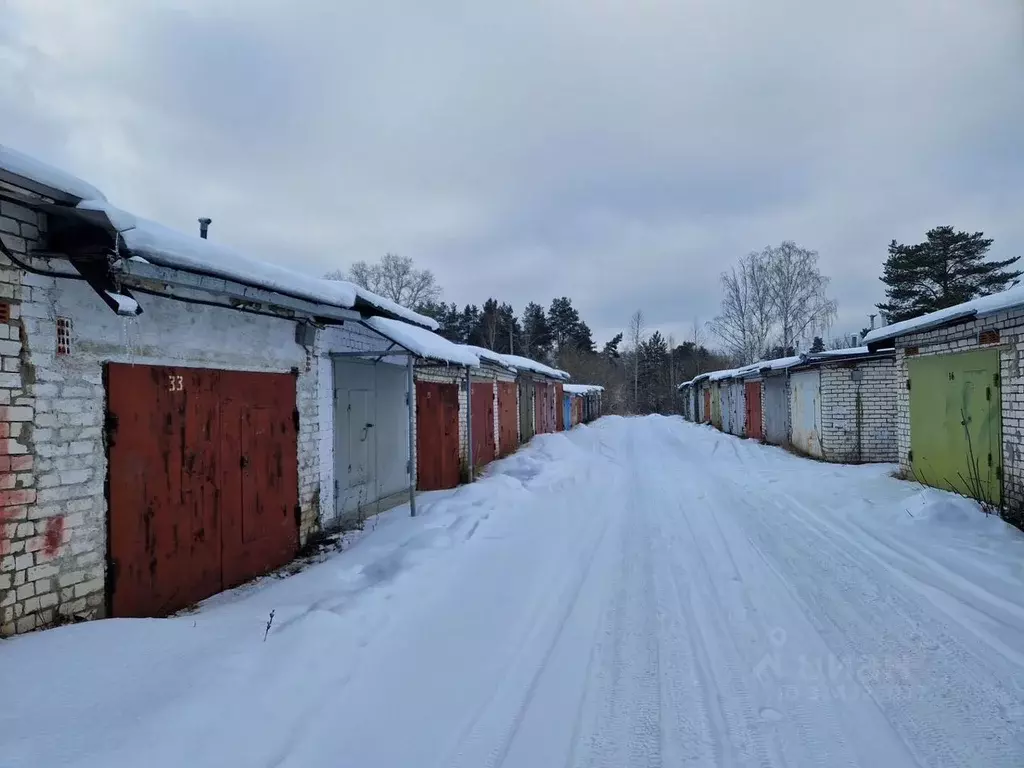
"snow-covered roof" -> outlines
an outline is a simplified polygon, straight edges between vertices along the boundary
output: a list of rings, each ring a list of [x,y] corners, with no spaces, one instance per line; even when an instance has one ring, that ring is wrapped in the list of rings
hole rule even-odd
[[[869,354],[869,350],[867,346],[854,347],[807,353],[804,357],[809,360],[824,359],[834,357],[848,357]]]
[[[468,350],[482,361],[491,363],[510,370],[516,370],[513,366],[505,360],[503,355],[488,349],[472,345],[459,345]]]
[[[1024,282],[999,293],[986,296],[910,319],[879,328],[868,333],[863,339],[867,345],[940,326],[961,319],[981,318],[1010,309],[1024,306]]]
[[[758,371],[773,371],[784,370],[799,364],[803,361],[803,356],[789,356],[766,361],[758,362]]]
[[[568,380],[571,376],[564,371],[559,370],[533,360],[521,356],[505,354],[501,356],[506,363],[517,370],[528,370],[552,378],[564,380]]]
[[[713,381],[718,381],[735,377],[744,368],[734,368],[732,369],[726,369],[713,372],[708,376],[708,380]]]
[[[84,181],[64,171],[8,147],[0,144],[0,169],[9,173],[80,199],[106,200],[105,196],[96,188]]]
[[[566,393],[580,395],[585,395],[604,391],[604,387],[597,385],[571,384],[563,384],[563,392]]]
[[[259,287],[287,295],[333,306],[358,309],[365,305],[428,328],[437,329],[438,323],[431,318],[421,315],[349,282],[308,276],[285,267],[255,259],[217,242],[181,232],[114,207],[102,200],[85,200],[78,204],[78,209],[102,212],[121,236],[129,250],[149,262],[161,266],[205,273]]]
[[[455,364],[479,367],[480,359],[465,346],[456,344],[429,330],[397,320],[378,316],[365,319],[368,326],[420,357]]]

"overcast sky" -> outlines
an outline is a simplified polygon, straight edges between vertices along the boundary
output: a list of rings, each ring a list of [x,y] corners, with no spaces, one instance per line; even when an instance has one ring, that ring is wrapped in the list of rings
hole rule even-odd
[[[449,301],[479,303],[493,295],[516,306],[568,294],[602,341],[625,326],[632,311],[643,307],[650,325],[683,336],[694,317],[706,322],[718,311],[718,274],[742,254],[788,238],[818,251],[841,311],[834,333],[859,330],[883,292],[878,277],[890,239],[917,243],[931,226],[948,224],[994,237],[993,257],[1024,255],[1024,2],[1020,0],[613,0],[519,0],[512,2],[389,0],[0,0],[0,141],[62,167],[95,184],[118,206],[192,232],[200,215],[212,216],[211,238],[313,274],[396,251],[435,271]]]

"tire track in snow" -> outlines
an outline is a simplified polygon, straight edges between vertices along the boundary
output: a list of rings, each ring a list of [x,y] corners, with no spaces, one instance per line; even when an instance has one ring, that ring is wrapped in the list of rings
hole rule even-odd
[[[567,577],[561,590],[551,590],[552,599],[533,615],[532,627],[524,638],[519,650],[486,701],[482,703],[451,749],[436,764],[437,768],[455,766],[499,768],[505,763],[538,685],[560,640],[607,536],[609,521],[604,517],[591,541],[584,545],[573,567],[565,570]],[[539,643],[545,649],[539,659],[534,656]]]
[[[631,468],[619,523],[621,547],[615,570],[614,594],[607,607],[594,653],[597,661],[587,722],[580,731],[580,744],[574,748],[571,765],[616,768],[623,766],[650,766],[656,768],[662,764],[662,703],[658,616],[654,598],[650,532],[646,524],[646,513],[638,502],[639,488],[636,477],[636,456],[631,434],[627,434],[625,454],[619,461]]]
[[[978,669],[977,656],[946,630],[946,623],[935,620],[935,610],[906,594],[902,583],[892,581],[888,564],[867,552],[859,541],[838,529],[834,520],[826,520],[828,502],[817,502],[822,512],[814,512],[792,494],[764,493],[753,502],[735,484],[734,476],[707,466],[719,487],[734,489],[733,498],[718,505],[759,540],[756,545],[790,584],[808,617],[840,659],[863,666],[857,680],[922,763],[960,765],[1020,765],[1021,754],[1020,727],[1006,719],[1005,704],[1013,701],[991,670]],[[800,495],[810,501],[816,496],[813,488]],[[743,468],[728,467],[733,473]]]

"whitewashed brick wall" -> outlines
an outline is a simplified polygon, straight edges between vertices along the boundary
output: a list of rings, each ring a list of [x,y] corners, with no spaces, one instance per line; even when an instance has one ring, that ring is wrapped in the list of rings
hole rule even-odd
[[[0,325],[0,510],[0,637],[28,631],[53,621],[63,586],[70,590],[70,602],[80,600],[84,610],[87,601],[102,602],[102,562],[98,566],[89,550],[79,545],[76,553],[67,553],[73,532],[86,524],[81,503],[67,504],[59,518],[48,514],[53,504],[37,505],[37,457],[33,455],[33,424],[36,414],[36,398],[26,385],[21,311],[23,296],[31,297],[31,288],[22,288],[21,271],[0,256],[0,301],[8,305],[9,321]],[[23,257],[45,229],[45,220],[32,210],[6,201],[0,201],[0,239],[18,257]],[[68,572],[76,575],[70,582],[60,566],[65,558],[70,561]],[[47,469],[53,471],[58,458],[51,453],[46,457]],[[77,479],[69,464],[64,470],[69,481]],[[75,457],[85,449],[80,441],[74,441]],[[59,493],[48,486],[47,497]],[[71,444],[65,455],[71,458]],[[47,429],[54,433],[56,425]]]
[[[896,366],[892,356],[849,364],[825,365],[821,367],[821,443],[825,458],[831,461],[846,463],[873,462],[890,462],[896,460],[897,444],[895,432],[896,394]]]
[[[905,385],[908,374],[906,350],[915,347],[918,355],[931,355],[991,348],[999,350],[1000,363],[1003,454],[1003,500],[1009,517],[1019,517],[1024,511],[1024,376],[1020,362],[1024,349],[1024,309],[1017,308],[992,316],[946,328],[908,335],[896,340],[898,458],[902,468],[909,473],[910,429],[909,393]],[[979,334],[985,330],[999,330],[999,343],[982,346],[979,342]]]

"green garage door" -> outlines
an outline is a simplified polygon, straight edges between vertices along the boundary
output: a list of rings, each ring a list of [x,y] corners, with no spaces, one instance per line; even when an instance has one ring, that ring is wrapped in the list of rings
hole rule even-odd
[[[999,386],[999,350],[984,350],[964,353],[910,358],[908,368],[910,379],[911,467],[917,479],[930,485],[963,493],[999,505],[1001,498],[1001,412]]]

